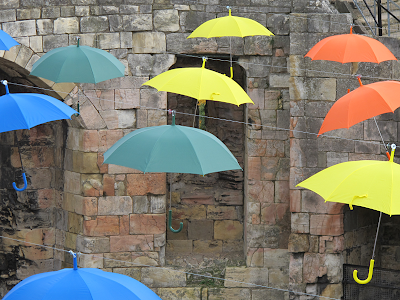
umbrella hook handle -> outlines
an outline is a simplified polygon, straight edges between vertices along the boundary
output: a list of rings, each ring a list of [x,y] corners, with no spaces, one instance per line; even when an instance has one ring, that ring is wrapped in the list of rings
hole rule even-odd
[[[353,271],[353,279],[359,284],[366,284],[370,282],[372,278],[373,273],[374,261],[375,260],[371,259],[369,268],[368,277],[364,280],[362,280],[358,279],[357,275],[358,271],[356,270]]]
[[[27,187],[27,181],[26,176],[24,171],[22,174],[22,175],[24,183],[24,186],[22,188],[18,188],[15,183],[15,182],[12,183],[13,187],[16,191],[24,191]]]
[[[172,228],[172,210],[169,210],[168,221],[168,226],[171,231],[175,233],[179,233],[183,228],[183,224],[184,223],[180,222],[180,226],[179,229],[175,230],[177,229]]]

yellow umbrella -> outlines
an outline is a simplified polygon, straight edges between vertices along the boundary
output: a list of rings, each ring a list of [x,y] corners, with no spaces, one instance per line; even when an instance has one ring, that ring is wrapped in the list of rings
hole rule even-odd
[[[231,14],[231,9],[228,5],[229,15],[224,17],[216,18],[208,21],[202,24],[193,31],[187,38],[195,38],[202,37],[206,38],[219,37],[229,36],[240,37],[261,35],[270,36],[274,34],[261,24],[251,19],[241,17],[233,16]],[[232,55],[230,52],[231,72],[231,78],[233,77],[232,60]],[[230,49],[231,47],[231,40],[230,42]]]
[[[341,163],[328,168],[314,175],[297,185],[313,191],[323,197],[326,201],[344,203],[349,205],[351,210],[353,205],[361,206],[382,212],[391,216],[400,214],[400,186],[398,183],[400,180],[400,165],[393,162],[393,158],[396,145],[393,144],[390,159],[389,161],[361,160]],[[367,280],[359,280],[357,277],[357,270],[354,271],[353,276],[356,282],[363,284],[368,283],[372,278],[375,248],[381,219],[380,215],[370,267]]]
[[[219,73],[205,68],[205,63],[206,59],[203,59],[203,63],[201,68],[196,67],[186,68],[178,68],[166,71],[146,82],[142,85],[148,85],[153,87],[160,91],[170,92],[180,94],[194,98],[198,100],[210,100],[224,102],[237,105],[238,106],[245,103],[254,103],[240,85],[225,75]]]

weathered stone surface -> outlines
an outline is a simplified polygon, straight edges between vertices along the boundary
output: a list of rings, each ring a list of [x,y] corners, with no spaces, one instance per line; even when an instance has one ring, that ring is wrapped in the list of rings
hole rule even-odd
[[[291,228],[293,233],[309,233],[310,231],[310,218],[308,213],[293,213],[291,217]]]
[[[166,218],[165,214],[130,214],[130,234],[160,234],[165,232],[166,228]]]
[[[110,252],[119,252],[140,251],[153,251],[154,249],[153,235],[127,235],[123,236],[110,236]]]
[[[179,18],[178,11],[176,10],[170,10],[166,9],[168,10],[155,10],[153,13],[153,21],[154,29],[158,31],[160,31],[175,32],[179,30]]]
[[[179,253],[192,253],[193,251],[193,241],[191,240],[168,240],[167,245],[167,250],[168,252]]]
[[[139,32],[133,34],[132,44],[133,52],[138,54],[145,53],[162,53],[166,51],[166,40],[164,32]]]
[[[267,268],[254,268],[232,267],[227,267],[226,270],[225,277],[226,281],[224,282],[225,287],[250,287],[245,283],[249,283],[261,285],[268,285],[268,273],[269,273]]]
[[[309,248],[309,236],[305,234],[299,234],[291,233],[289,237],[289,240],[288,251],[293,253],[304,252],[308,252]]]
[[[242,225],[239,221],[229,220],[225,220],[221,221],[215,221],[214,226],[214,238],[216,239],[229,240],[242,239],[243,237],[243,223]]]
[[[99,216],[95,218],[97,219],[91,220],[84,220],[83,227],[83,233],[84,235],[93,236],[101,236],[118,235],[120,231],[120,226],[119,217],[117,216]]]
[[[141,76],[158,75],[163,72],[168,71],[169,67],[175,63],[175,56],[167,54],[157,54],[153,55],[147,54],[128,54],[128,63],[132,73],[132,75],[137,76]]]
[[[183,33],[171,33],[166,35],[167,51],[174,53],[216,53],[218,49],[218,44],[214,38],[208,39],[204,38],[188,39],[189,34]]]
[[[343,215],[342,214],[338,215],[310,215],[310,233],[316,235],[330,235],[335,236],[343,234]]]
[[[108,30],[109,26],[108,18],[105,16],[89,16],[87,17],[82,17],[80,20],[80,29],[82,33],[86,33],[93,32],[93,33],[104,32]]]
[[[126,215],[131,214],[133,210],[132,199],[131,197],[125,196],[109,196],[107,197],[100,197],[98,200],[98,214],[101,215]]]
[[[28,20],[24,21],[20,21],[4,23],[3,26],[3,30],[9,34],[10,36],[14,37],[31,36],[36,35],[36,27],[35,20]]]
[[[142,268],[142,283],[149,287],[182,287],[186,286],[186,277],[185,273],[177,270],[162,268],[164,269],[158,268]]]
[[[158,288],[157,290],[157,294],[164,300],[182,299],[183,300],[196,300],[201,299],[201,288],[196,288],[190,287],[192,288]]]
[[[214,226],[213,228],[214,222],[211,220],[193,220],[189,222],[188,223],[188,239],[193,240],[211,240],[213,237]],[[221,245],[221,250],[222,248],[222,243]]]
[[[245,37],[244,42],[244,54],[247,55],[272,55],[273,39],[272,37],[262,36],[252,36],[250,37]]]
[[[37,20],[37,26],[38,34],[40,35],[44,35],[51,34],[53,31],[54,25],[52,21],[53,20],[47,19],[39,19],[41,20]]]
[[[122,22],[124,30],[125,31],[144,31],[151,30],[153,29],[152,18],[152,14],[134,14],[132,15],[123,15],[122,18]]]
[[[218,288],[209,288],[208,291],[208,299],[211,300],[226,299],[247,300],[251,298],[250,289],[248,288],[224,288],[226,289]]]
[[[287,249],[270,249],[266,248],[268,249],[264,249],[264,267],[271,268],[275,268],[288,269],[289,265],[289,258],[290,254]]]
[[[108,237],[90,237],[79,235],[78,234],[76,241],[76,250],[85,253],[98,253],[109,252],[110,250],[110,241]]]
[[[54,34],[71,34],[78,33],[79,31],[79,23],[78,18],[74,17],[70,17],[72,18],[59,18],[55,20],[54,21]]]
[[[165,173],[149,173],[145,174],[127,174],[127,191],[128,195],[136,196],[145,195],[149,193],[159,195],[165,193],[166,189],[166,180]]]

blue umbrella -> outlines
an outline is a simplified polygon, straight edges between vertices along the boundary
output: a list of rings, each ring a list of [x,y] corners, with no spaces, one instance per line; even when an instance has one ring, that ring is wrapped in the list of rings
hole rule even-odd
[[[14,93],[10,94],[6,80],[1,81],[4,85],[6,90],[6,94],[0,97],[0,133],[10,131],[22,129],[29,129],[37,125],[56,120],[66,119],[70,119],[72,115],[77,113],[76,111],[64,103],[52,97],[46,95],[33,93]],[[23,173],[24,187],[19,190],[13,182],[13,187],[18,191],[25,190],[27,185],[25,172]]]
[[[153,291],[138,281],[125,275],[103,271],[95,268],[77,268],[76,254],[73,254],[74,258],[74,267],[55,271],[38,274],[29,277],[17,284],[2,300],[19,300],[23,299],[38,300],[112,300],[162,300]]]
[[[5,32],[1,30],[0,31],[0,50],[8,50],[12,47],[19,44],[18,42],[13,39],[10,35]]]

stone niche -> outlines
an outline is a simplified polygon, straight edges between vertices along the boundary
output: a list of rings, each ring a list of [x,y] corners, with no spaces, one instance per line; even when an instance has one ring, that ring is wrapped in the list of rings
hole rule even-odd
[[[167,264],[180,265],[185,267],[188,265],[207,266],[206,260],[212,261],[218,265],[226,263],[243,264],[243,201],[244,197],[243,184],[243,171],[238,170],[208,174],[204,176],[191,174],[169,174],[167,180],[170,184],[173,216],[173,228],[178,228],[181,221],[184,225],[182,232],[176,233],[167,230],[167,237],[166,260]],[[244,125],[215,119],[205,119],[206,130],[219,138],[227,146],[243,168],[244,146]],[[198,117],[194,118],[197,100],[189,97],[176,94],[168,93],[168,108],[192,115],[176,114],[176,124],[181,125],[198,127]],[[206,101],[205,115],[216,118],[227,119],[244,122],[244,105],[239,106],[215,101]],[[206,63],[206,68],[229,75],[229,55],[219,60],[210,59]],[[170,68],[189,67],[201,67],[202,61],[198,58],[178,57],[177,62]],[[235,79],[242,87],[245,82],[245,76],[243,70],[236,64],[234,70]],[[171,115],[167,121],[171,125]]]

